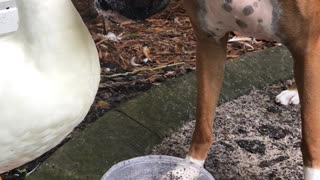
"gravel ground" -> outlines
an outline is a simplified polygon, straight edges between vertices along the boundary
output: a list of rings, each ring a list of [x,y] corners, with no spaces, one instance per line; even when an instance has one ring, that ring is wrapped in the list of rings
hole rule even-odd
[[[217,116],[215,121],[214,134],[215,140],[214,144],[211,148],[205,166],[208,171],[213,174],[217,180],[224,179],[302,179],[303,164],[300,149],[300,137],[301,133],[300,128],[301,125],[299,112],[300,106],[282,106],[275,103],[274,98],[280,91],[284,89],[284,85],[280,84],[276,84],[268,87],[262,90],[253,90],[249,95],[245,95],[234,100],[220,105],[217,109]],[[184,157],[188,149],[191,139],[192,132],[195,124],[195,120],[191,120],[174,132],[171,137],[167,137],[161,144],[154,148],[153,154],[165,154],[175,156]]]

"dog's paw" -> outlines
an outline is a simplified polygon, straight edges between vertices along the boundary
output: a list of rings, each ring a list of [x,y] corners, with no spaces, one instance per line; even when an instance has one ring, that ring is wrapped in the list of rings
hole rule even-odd
[[[307,167],[304,167],[304,174],[305,180],[319,180],[320,178],[320,170],[318,169],[311,168]]]
[[[299,95],[297,90],[284,90],[286,91],[282,91],[279,95],[276,96],[276,102],[286,106],[290,104],[294,104],[296,105],[300,103]]]
[[[196,160],[188,156],[187,156],[185,160],[177,165],[175,168],[169,171],[164,175],[159,178],[159,180],[195,180],[199,179],[200,175],[200,170],[199,170],[192,168],[188,168],[188,163],[196,164],[203,167],[204,161],[200,160]]]
[[[185,160],[193,163],[198,165],[202,167],[204,166],[205,160],[200,160],[190,157],[192,156],[187,155],[185,159]]]

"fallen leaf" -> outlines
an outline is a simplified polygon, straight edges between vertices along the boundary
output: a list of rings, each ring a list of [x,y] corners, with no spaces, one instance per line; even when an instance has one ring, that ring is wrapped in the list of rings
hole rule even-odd
[[[143,52],[144,56],[150,60],[151,60],[149,53],[150,55],[150,49],[149,48],[145,46],[144,48],[143,46]]]
[[[98,107],[106,109],[110,107],[109,103],[105,101],[102,101],[102,100],[98,102],[97,105]]]

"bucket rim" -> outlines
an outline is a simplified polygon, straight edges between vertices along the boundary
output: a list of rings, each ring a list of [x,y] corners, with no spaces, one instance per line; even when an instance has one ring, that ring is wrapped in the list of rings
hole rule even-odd
[[[205,176],[209,178],[209,180],[214,180],[213,176],[204,168],[201,166],[190,161],[187,161],[184,159],[177,157],[165,155],[145,155],[147,156],[142,156],[136,157],[119,162],[114,165],[102,176],[101,180],[106,179],[107,179],[110,174],[111,174],[116,170],[126,167],[130,164],[134,164],[145,163],[146,161],[153,162],[153,161],[160,162],[162,161],[167,162],[183,163],[186,165],[191,166],[191,168],[194,168],[199,170]]]

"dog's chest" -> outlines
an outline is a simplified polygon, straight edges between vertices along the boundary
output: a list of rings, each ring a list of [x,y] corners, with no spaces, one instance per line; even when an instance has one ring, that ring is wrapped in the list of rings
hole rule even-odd
[[[233,31],[237,31],[247,35],[252,36],[259,38],[272,39],[279,40],[275,35],[277,31],[277,24],[279,19],[280,9],[277,0],[198,0],[200,6],[199,19],[202,28],[216,38],[220,38],[224,36],[226,32]]]

